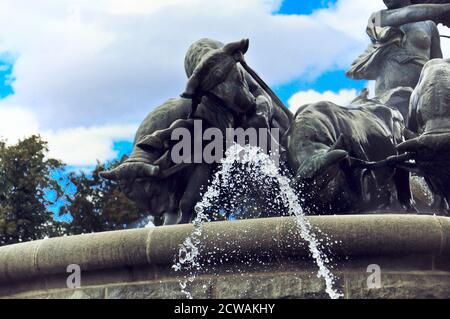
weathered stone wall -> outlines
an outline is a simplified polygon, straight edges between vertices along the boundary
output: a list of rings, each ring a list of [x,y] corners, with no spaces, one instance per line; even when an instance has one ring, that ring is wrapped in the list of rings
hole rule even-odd
[[[176,275],[170,268],[179,246],[192,229],[190,225],[102,233],[52,239],[8,246],[0,248],[0,298],[183,298]],[[387,215],[368,215],[364,216],[337,216],[309,217],[310,222],[336,243],[330,247],[334,266],[333,272],[338,278],[337,286],[344,294],[345,298],[450,298],[450,218],[430,216]],[[294,218],[274,218],[268,219],[212,223],[205,225],[204,255],[216,251],[212,256],[216,263],[195,279],[192,289],[195,298],[326,298],[324,281],[316,276],[317,267],[312,263],[305,244],[295,230],[296,224]],[[68,289],[66,285],[67,274],[66,269],[68,264],[79,264],[82,270],[81,289]],[[369,289],[367,283],[367,267],[372,264],[380,265],[381,271],[381,289]]]

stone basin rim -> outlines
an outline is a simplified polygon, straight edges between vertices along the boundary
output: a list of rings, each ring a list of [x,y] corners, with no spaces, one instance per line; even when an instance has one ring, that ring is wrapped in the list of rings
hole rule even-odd
[[[169,268],[180,245],[193,229],[192,224],[107,232],[54,238],[0,247],[0,283],[8,283],[52,275],[65,274],[69,264],[78,264],[83,271],[89,271],[148,265],[165,265]],[[334,256],[395,256],[428,255],[438,258],[450,258],[450,218],[446,217],[415,215],[393,215],[384,215],[307,216],[314,229],[319,229],[333,241],[341,242],[332,248]],[[295,230],[297,226],[294,216],[274,218],[207,223],[204,228],[206,252],[211,251],[216,247],[221,247],[219,255],[232,254],[244,256],[248,255],[269,254],[279,259],[310,256],[307,247]]]

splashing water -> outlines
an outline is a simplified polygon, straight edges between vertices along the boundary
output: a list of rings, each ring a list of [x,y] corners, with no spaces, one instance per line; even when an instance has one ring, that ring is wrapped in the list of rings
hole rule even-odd
[[[185,270],[187,274],[180,282],[181,289],[188,299],[193,299],[191,293],[186,290],[188,283],[192,283],[201,269],[201,265],[199,259],[204,222],[209,222],[206,210],[211,207],[220,195],[220,190],[229,186],[232,171],[235,163],[250,164],[257,168],[250,172],[253,178],[270,178],[276,181],[280,189],[279,195],[284,206],[288,208],[289,214],[296,217],[297,228],[302,239],[307,242],[309,250],[319,269],[317,276],[325,280],[327,294],[333,299],[338,299],[343,295],[333,288],[335,278],[327,266],[328,259],[320,249],[318,241],[311,230],[312,226],[306,218],[297,196],[291,187],[288,178],[280,174],[278,168],[268,154],[263,153],[258,147],[248,146],[242,147],[241,145],[235,144],[227,150],[225,158],[221,161],[221,169],[213,175],[213,179],[202,199],[195,207],[197,215],[193,222],[194,226],[194,231],[180,246],[178,255],[178,259],[172,267],[175,271]]]

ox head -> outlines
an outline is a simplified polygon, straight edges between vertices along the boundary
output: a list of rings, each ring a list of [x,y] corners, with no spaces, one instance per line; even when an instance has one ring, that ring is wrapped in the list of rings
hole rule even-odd
[[[345,150],[345,144],[344,137],[342,134],[331,147],[321,144],[315,144],[306,146],[307,156],[298,170],[296,174],[296,179],[299,181],[314,180],[321,179],[325,175],[333,177],[338,173],[340,163],[346,159],[348,159],[349,154]]]
[[[425,177],[430,187],[435,195],[439,195],[450,200],[450,131],[449,133],[427,134],[421,136],[407,141],[401,144],[397,147],[399,152],[404,153],[414,159],[413,165],[403,165],[409,170]]]
[[[157,179],[160,171],[160,167],[141,161],[138,160],[134,161],[127,161],[112,170],[101,172],[100,176],[108,180],[115,181],[118,183],[123,193],[131,200],[136,203],[138,207],[150,213],[155,216],[160,216],[166,211],[168,202],[167,198],[164,198],[168,193]]]
[[[327,152],[313,157],[308,164],[302,166],[297,172],[296,176],[296,180],[309,183],[312,182],[321,189],[326,188],[330,182],[336,178],[339,173],[340,169],[340,163],[348,158],[348,153],[343,150],[331,150]]]
[[[344,166],[349,167],[350,158],[348,152],[344,150],[345,147],[342,135],[332,147],[321,147],[320,150],[313,152],[314,155],[308,157],[299,168],[296,173],[295,179],[301,188],[306,200],[310,202],[309,206],[314,209],[319,209],[321,213],[325,213],[324,209],[330,209],[330,203],[338,203],[345,205],[349,204],[355,200],[356,194],[353,192],[347,176],[343,169]],[[333,208],[337,209],[337,205],[333,204]]]
[[[246,74],[243,68],[238,63],[244,60],[244,55],[247,51],[249,47],[249,40],[245,39],[240,41],[227,44],[219,49],[212,50],[205,55],[195,68],[188,81],[185,91],[182,95],[182,97],[199,101],[204,96],[210,97],[214,101],[218,102],[225,107],[238,113],[244,113],[251,108],[255,106],[256,100],[250,91],[249,86],[246,80]]]
[[[413,158],[417,161],[422,163],[445,162],[450,163],[450,133],[440,133],[438,134],[425,134],[419,137],[411,139],[398,145],[397,150],[401,153],[410,153],[414,154]],[[449,168],[450,170],[450,164],[448,164]]]

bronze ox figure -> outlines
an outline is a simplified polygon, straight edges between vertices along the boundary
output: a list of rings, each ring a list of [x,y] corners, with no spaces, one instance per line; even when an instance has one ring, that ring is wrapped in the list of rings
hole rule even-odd
[[[289,162],[294,174],[296,184],[309,212],[315,214],[338,214],[384,210],[401,205],[406,211],[415,212],[411,199],[409,184],[409,174],[406,170],[389,167],[372,171],[358,165],[362,162],[378,161],[397,154],[396,146],[402,142],[403,118],[399,111],[382,105],[373,100],[363,99],[363,106],[342,107],[329,102],[321,102],[300,107],[288,134],[288,146]]]
[[[189,78],[186,89],[181,98],[170,100],[150,113],[141,125],[136,135],[133,151],[130,158],[115,170],[101,173],[104,178],[117,181],[125,194],[151,215],[163,218],[165,225],[190,222],[194,216],[194,207],[201,197],[201,192],[207,185],[215,166],[203,163],[188,163],[174,164],[169,153],[175,142],[171,140],[172,132],[178,128],[193,130],[194,120],[200,120],[204,129],[211,127],[218,128],[222,131],[234,127],[279,128],[282,135],[288,129],[292,115],[270,89],[246,63],[243,57],[249,46],[248,39],[224,45],[216,40],[202,39],[189,48],[185,61],[186,72]]]

